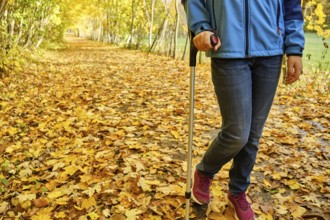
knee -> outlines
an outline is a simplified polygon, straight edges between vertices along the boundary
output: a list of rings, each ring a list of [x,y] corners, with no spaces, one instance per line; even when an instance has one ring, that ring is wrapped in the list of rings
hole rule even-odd
[[[227,146],[231,148],[232,150],[237,152],[239,151],[248,143],[249,137],[248,133],[241,132],[229,133],[223,131],[218,134],[219,141],[225,144],[225,146]]]

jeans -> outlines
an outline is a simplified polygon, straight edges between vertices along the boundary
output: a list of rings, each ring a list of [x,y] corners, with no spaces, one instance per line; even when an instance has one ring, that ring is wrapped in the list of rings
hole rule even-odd
[[[208,148],[201,162],[197,165],[196,169],[201,172],[212,177],[228,162],[233,158],[233,162],[229,174],[230,179],[229,186],[230,192],[234,194],[246,191],[250,183],[250,174],[255,163],[260,138],[274,98],[280,75],[282,60],[282,55],[278,56],[249,58],[243,59],[228,59],[212,58],[211,63],[213,84],[220,108],[222,119],[222,125],[221,130]]]

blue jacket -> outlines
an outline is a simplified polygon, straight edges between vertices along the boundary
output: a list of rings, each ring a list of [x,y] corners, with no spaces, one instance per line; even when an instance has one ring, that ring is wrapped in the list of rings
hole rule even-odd
[[[203,31],[210,30],[215,30],[221,40],[222,46],[218,51],[208,51],[207,55],[212,57],[227,58],[241,58],[279,55],[284,53],[288,55],[301,55],[304,47],[303,18],[301,4],[301,0],[205,0],[187,0],[185,6],[187,11],[188,23],[189,28],[193,33],[197,34]]]

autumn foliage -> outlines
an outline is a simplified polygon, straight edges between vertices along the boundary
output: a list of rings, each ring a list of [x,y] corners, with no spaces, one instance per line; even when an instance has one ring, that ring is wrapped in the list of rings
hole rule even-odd
[[[184,217],[184,197],[186,169],[185,155],[187,143],[187,125],[189,70],[186,62],[76,39],[71,37],[67,49],[46,52],[42,57],[38,56],[21,71],[4,78],[0,83],[0,219],[31,219],[35,220],[60,219],[177,219]],[[297,93],[295,89],[281,85],[260,145],[260,150],[252,178],[252,184],[248,194],[253,201],[253,207],[259,219],[329,219],[330,190],[329,181],[329,98],[327,94],[317,96],[311,91],[301,91]],[[220,117],[209,74],[209,65],[197,66],[194,147],[194,163],[200,160],[210,140],[220,128]],[[204,210],[193,206],[191,218],[207,215],[209,219],[233,219],[233,212],[225,197],[227,188],[229,164],[215,178],[212,188],[212,203]]]

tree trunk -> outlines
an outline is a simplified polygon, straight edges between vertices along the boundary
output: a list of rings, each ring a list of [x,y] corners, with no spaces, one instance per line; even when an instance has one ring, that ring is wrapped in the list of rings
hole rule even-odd
[[[158,31],[158,33],[153,42],[148,52],[149,53],[154,49],[157,41],[159,37],[160,37],[165,24],[167,21],[167,16],[165,16],[161,26]]]
[[[167,15],[165,21],[165,22],[162,30],[158,39],[159,39],[158,42],[158,48],[161,49],[163,45],[167,29],[168,21]]]
[[[151,46],[152,39],[153,35],[152,31],[153,29],[154,16],[154,12],[155,4],[156,0],[152,0],[151,5],[151,17],[149,31],[149,45]]]
[[[10,24],[10,29],[9,33],[10,39],[14,39],[14,35],[15,25],[15,20],[13,19]]]
[[[175,28],[174,41],[173,56],[172,56],[175,60],[176,56],[177,44],[178,39],[179,25],[180,17],[179,10],[178,6],[179,8],[179,4],[176,0],[175,6],[176,16],[176,23]]]
[[[34,24],[32,24],[29,30],[26,42],[24,46],[24,48],[31,46],[32,42],[33,35],[34,31]]]
[[[8,1],[9,0],[2,0],[0,4],[0,19],[1,19],[4,13],[6,5],[7,5]]]
[[[39,47],[43,41],[44,39],[44,37],[41,37],[38,41],[36,45],[37,48],[39,48]]]
[[[170,42],[169,41],[170,46],[167,48],[169,48],[168,51],[167,56],[171,57],[173,53],[173,52],[172,48],[173,50],[174,39],[174,35],[172,31],[171,30],[169,34],[168,32],[168,36],[167,40],[168,38]]]
[[[130,35],[129,40],[129,46],[127,47],[132,48],[133,40],[134,28],[135,12],[134,8],[135,2],[135,0],[132,0],[132,4],[131,9],[132,9],[131,13],[132,11],[131,27]]]
[[[22,38],[23,32],[23,18],[21,18],[19,28],[18,33],[17,37],[18,35],[16,42],[15,41],[15,46],[18,46]]]
[[[185,45],[182,57],[182,61],[183,60],[185,59],[185,55],[186,53],[187,47],[189,40],[189,34],[187,34]]]

